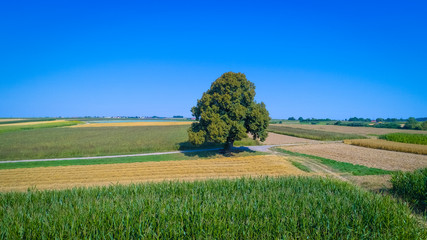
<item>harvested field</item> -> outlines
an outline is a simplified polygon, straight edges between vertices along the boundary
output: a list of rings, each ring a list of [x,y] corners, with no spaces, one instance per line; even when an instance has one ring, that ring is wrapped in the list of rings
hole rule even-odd
[[[395,142],[385,140],[377,139],[356,139],[352,140],[344,140],[344,143],[353,145],[358,146],[372,148],[376,149],[380,149],[392,151],[404,152],[411,153],[427,155],[427,146],[425,145],[414,144]]]
[[[294,124],[271,124],[273,125],[290,127],[303,129],[318,130],[332,132],[352,134],[366,135],[370,134],[381,135],[391,133],[399,132],[415,134],[427,134],[427,131],[414,130],[398,129],[375,128],[373,127],[353,127],[347,126],[325,125],[316,125]]]
[[[302,143],[310,143],[319,142],[319,141],[301,138],[285,135],[269,132],[266,141],[262,143],[266,145],[278,145],[283,144]]]
[[[74,127],[115,127],[134,126],[166,126],[185,125],[189,125],[193,122],[185,121],[180,121],[178,122],[121,122],[113,123],[115,122],[103,123],[91,123],[73,126]]]
[[[16,121],[22,120],[24,119],[6,119],[2,118],[1,120],[0,118],[0,122]]]
[[[19,126],[32,125],[48,123],[55,123],[66,122],[66,120],[55,120],[51,121],[38,121],[30,122],[14,123],[6,124],[2,124],[2,127],[13,126]]]
[[[369,167],[377,168],[387,170],[396,170],[411,171],[420,168],[427,167],[427,156],[425,155],[397,152],[354,146],[341,143],[331,143],[327,144],[320,144],[296,146],[285,146],[281,148],[295,152],[317,156],[343,162],[362,165]]]
[[[310,175],[293,166],[285,157],[270,155],[266,156],[258,156],[221,158],[200,160],[193,160],[154,162],[133,163],[100,165],[74,166],[60,167],[45,167],[25,169],[20,169],[0,170],[0,191],[24,191],[31,187],[35,187],[38,189],[62,189],[75,187],[107,185],[119,183],[120,184],[169,180],[192,180],[212,178],[233,178],[245,176],[270,176],[293,175]]]

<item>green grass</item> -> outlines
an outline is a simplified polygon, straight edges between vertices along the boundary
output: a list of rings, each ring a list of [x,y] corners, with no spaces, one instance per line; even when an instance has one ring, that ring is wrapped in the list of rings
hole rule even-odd
[[[51,158],[59,158],[89,156],[98,156],[128,154],[171,151],[182,150],[212,148],[222,147],[222,145],[216,144],[206,144],[199,146],[193,146],[188,141],[187,130],[189,126],[139,126],[135,127],[118,127],[56,128],[36,129],[23,131],[7,132],[0,134],[0,160],[40,159]],[[246,145],[257,145],[257,141],[246,139],[243,141],[238,141],[234,143],[237,147],[243,143]]]
[[[311,172],[311,169],[299,162],[293,161],[291,160],[292,165],[305,172]]]
[[[25,125],[5,126],[1,126],[0,124],[0,138],[2,137],[1,135],[8,132],[14,132],[24,130],[42,129],[45,128],[53,128],[71,126],[83,123],[79,121],[66,121],[64,122],[59,122],[45,123],[29,125]]]
[[[425,134],[417,134],[399,133],[389,133],[391,134],[382,135],[378,138],[390,141],[405,143],[416,144],[427,145],[427,135]]]
[[[354,134],[350,134],[331,132],[315,130],[303,129],[286,126],[281,126],[271,125],[267,128],[269,132],[303,138],[326,141],[334,141],[348,139],[361,139],[366,138],[366,137],[359,135]]]
[[[294,152],[279,148],[274,148],[274,150],[280,152],[288,154],[292,156],[304,157],[317,160],[321,163],[330,167],[340,172],[351,173],[351,174],[356,176],[369,175],[379,175],[390,174],[394,172],[392,171],[384,170],[382,169],[372,168],[360,165],[350,164],[352,163],[341,162],[330,159],[320,157],[311,155]]]
[[[78,188],[60,191],[30,191],[23,193],[0,193],[0,238],[5,239],[184,239],[427,239],[427,229],[412,217],[410,209],[389,196],[378,195],[344,182],[322,178],[293,178],[268,178],[224,180],[214,180],[190,182],[170,182],[89,188]]]
[[[184,160],[191,160],[209,158],[209,159],[213,158],[224,157],[224,155],[220,154],[215,150],[213,151],[207,151],[191,153],[184,153],[168,154],[160,155],[142,156],[130,157],[108,158],[96,159],[74,160],[51,161],[29,162],[23,162],[1,163],[0,166],[0,170],[5,169],[30,168],[45,167],[67,166],[78,165],[89,165],[110,164],[123,163],[146,162],[175,161]],[[265,153],[259,152],[240,152],[236,153],[233,153],[233,156],[239,157],[255,155],[265,155]]]

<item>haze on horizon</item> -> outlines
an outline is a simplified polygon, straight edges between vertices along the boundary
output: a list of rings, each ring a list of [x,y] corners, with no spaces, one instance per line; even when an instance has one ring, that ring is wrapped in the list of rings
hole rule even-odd
[[[147,1],[101,2],[74,1],[70,2],[46,1],[41,2],[25,1],[5,1],[0,4],[0,117],[115,116],[191,116],[190,109],[215,80],[227,71],[241,72],[256,85],[256,100],[265,102],[272,118],[286,118],[290,117],[346,119],[350,117],[389,118],[427,117],[427,3],[423,1],[360,1],[354,3],[339,1],[318,1],[290,2],[272,1],[255,2],[247,1],[199,1],[179,2],[173,1],[151,2]]]

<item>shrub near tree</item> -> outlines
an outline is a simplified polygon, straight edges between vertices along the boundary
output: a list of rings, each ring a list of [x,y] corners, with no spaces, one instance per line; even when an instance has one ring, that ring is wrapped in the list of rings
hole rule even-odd
[[[193,144],[197,145],[209,142],[223,143],[225,152],[229,153],[233,147],[234,141],[240,140],[247,137],[247,133],[251,133],[254,139],[260,138],[261,142],[265,140],[268,134],[267,129],[270,119],[269,114],[263,102],[259,103],[254,101],[255,93],[255,86],[252,82],[248,81],[243,73],[239,73],[227,72],[213,82],[209,90],[202,94],[202,98],[197,101],[197,105],[191,109],[193,115],[198,122],[193,123],[188,131],[189,141]]]

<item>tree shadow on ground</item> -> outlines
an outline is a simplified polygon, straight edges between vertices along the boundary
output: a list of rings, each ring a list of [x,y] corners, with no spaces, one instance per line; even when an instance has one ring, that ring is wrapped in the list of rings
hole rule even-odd
[[[186,156],[191,157],[196,157],[205,158],[212,157],[220,155],[227,157],[232,156],[234,156],[234,154],[238,154],[244,152],[252,153],[256,152],[246,147],[235,147],[233,148],[231,153],[226,153],[223,149],[223,144],[211,143],[205,143],[201,145],[197,146],[194,145],[187,141],[188,142],[183,142],[179,143],[179,148],[177,148],[181,151],[192,150],[196,150],[213,149],[211,150],[202,151],[194,152],[188,152],[182,153]]]

